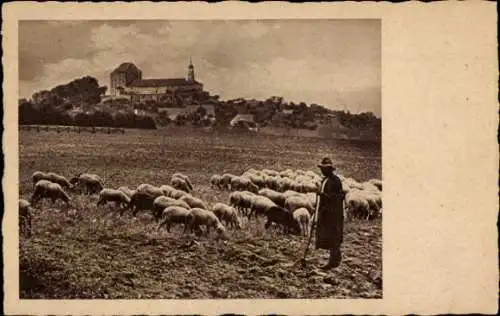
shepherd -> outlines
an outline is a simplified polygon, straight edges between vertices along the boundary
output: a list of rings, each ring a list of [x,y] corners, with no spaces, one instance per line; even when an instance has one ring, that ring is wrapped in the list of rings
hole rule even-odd
[[[330,251],[328,262],[320,268],[326,270],[337,268],[340,264],[342,259],[341,250],[341,245],[343,241],[343,233],[344,215],[343,208],[344,194],[341,181],[338,176],[334,174],[335,168],[330,158],[324,157],[318,166],[324,177],[321,184],[317,197],[316,209],[314,219],[314,224],[316,227],[316,249],[326,249]]]

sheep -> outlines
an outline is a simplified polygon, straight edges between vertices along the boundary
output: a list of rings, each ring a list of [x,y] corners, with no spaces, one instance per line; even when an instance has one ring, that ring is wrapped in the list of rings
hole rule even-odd
[[[180,198],[180,200],[185,202],[186,203],[192,208],[200,208],[207,209],[207,205],[200,199],[188,194],[189,195],[184,195],[184,196]]]
[[[123,187],[119,187],[118,190],[122,192],[130,199],[132,195],[137,191],[135,190],[131,190],[129,187],[125,186],[121,186]]]
[[[190,194],[186,192],[181,190],[173,189],[175,190],[170,191],[168,195],[167,196],[175,199],[179,199],[185,196]]]
[[[163,193],[165,196],[169,196],[175,189],[176,191],[176,189],[169,185],[162,185],[161,184],[160,189]]]
[[[250,205],[251,210],[249,214],[247,215],[249,219],[250,219],[253,214],[256,218],[257,215],[265,215],[269,209],[273,207],[277,207],[277,206],[273,201],[266,197],[257,195],[259,196],[254,196],[251,200],[251,207]]]
[[[241,191],[241,193],[239,201],[238,206],[240,209],[242,214],[248,216],[249,213],[248,210],[251,210],[253,198],[257,197],[257,195],[251,192],[247,191]]]
[[[283,233],[291,233],[296,235],[300,235],[301,229],[299,223],[295,219],[292,212],[278,206],[273,206],[267,209],[265,214],[267,218],[267,223],[266,221],[265,228],[267,229],[274,223],[278,225],[283,227]]]
[[[39,180],[35,185],[35,189],[31,199],[32,204],[33,204],[44,198],[50,198],[53,204],[59,199],[66,203],[68,207],[71,199],[69,196],[59,184],[51,182],[47,180]]]
[[[27,237],[31,237],[32,231],[32,221],[33,209],[28,201],[23,199],[19,199],[19,228],[20,232],[23,232]]]
[[[97,204],[97,206],[103,205],[109,202],[114,202],[116,206],[122,206],[120,205],[126,206],[130,203],[130,199],[125,193],[120,190],[105,188],[99,192],[99,198]]]
[[[225,222],[225,223],[228,227],[230,226],[234,228],[241,229],[241,223],[239,219],[235,209],[232,207],[226,204],[222,203],[216,203],[212,208],[212,212],[218,217],[221,222]]]
[[[205,209],[197,208],[192,208],[188,215],[188,224],[186,227],[185,231],[193,231],[194,228],[200,233],[200,226],[205,226],[207,236],[210,232],[211,228],[215,229],[219,236],[227,237],[227,233],[225,228],[223,225],[214,213]]]
[[[221,185],[223,188],[227,188],[228,190],[232,190],[231,184],[231,180],[235,177],[236,177],[235,175],[228,173],[226,173],[222,175],[222,180]]]
[[[306,208],[299,208],[294,211],[293,210],[293,215],[294,219],[298,222],[300,227],[301,227],[301,231],[304,236],[308,236],[309,232],[309,228],[311,223],[311,216],[309,212]]]
[[[284,195],[279,192],[269,189],[265,188],[267,189],[262,189],[258,191],[258,194],[264,196],[268,198],[278,205],[279,206],[284,207],[285,202],[286,198]]]
[[[307,209],[311,214],[313,213],[314,209],[308,197],[303,195],[301,196],[291,196],[286,199],[285,204],[285,208],[286,208],[291,212],[292,212],[297,209],[303,207]]]
[[[153,210],[153,206],[154,200],[158,197],[148,192],[142,191],[137,190],[132,196],[130,199],[129,205],[120,211],[120,215],[124,215],[123,214],[126,210],[131,209],[133,214],[131,215],[136,216],[137,212],[143,210]]]
[[[368,182],[372,184],[378,188],[378,190],[382,191],[382,181],[378,179],[370,179]]]
[[[90,194],[99,193],[104,187],[104,183],[103,181],[98,175],[86,173],[84,173],[76,176],[71,179],[70,182],[74,187],[81,186],[83,186],[85,194]]]
[[[191,207],[184,201],[171,198],[164,196],[159,196],[154,200],[153,205],[153,214],[156,220],[159,220],[163,210],[168,207],[173,206],[178,206],[182,207],[186,209],[190,209]]]
[[[353,190],[349,191],[345,197],[345,201],[346,203],[345,207],[347,212],[348,217],[366,218],[370,216],[370,206],[362,190]]]
[[[261,171],[268,176],[272,176],[275,177],[279,175],[280,174],[276,171],[271,169],[265,169]]]
[[[58,184],[62,187],[66,189],[68,189],[72,188],[72,184],[65,177],[52,172],[45,173],[40,171],[35,171],[32,176],[33,184],[34,185],[40,180],[47,180]]]
[[[137,187],[136,191],[139,192],[147,193],[155,197],[156,199],[156,197],[164,195],[164,191],[159,187],[149,184],[141,184]]]
[[[187,193],[190,193],[192,190],[192,188],[186,180],[177,177],[173,177],[170,183],[172,187],[178,190],[181,190]]]
[[[194,191],[193,186],[188,176],[185,175],[181,173],[175,173],[172,175],[172,179],[177,178],[181,179],[185,181],[189,189],[189,191]]]
[[[244,190],[249,191],[253,193],[257,193],[259,189],[259,187],[253,183],[252,182],[249,178],[245,177],[233,177],[231,181],[231,189],[240,191]]]
[[[181,206],[176,205],[174,206],[169,206],[164,209],[161,214],[161,221],[157,227],[157,231],[159,231],[161,227],[166,226],[167,232],[170,232],[170,227],[171,229],[172,224],[184,224],[184,231],[186,230],[189,218],[189,213],[192,211]]]
[[[210,180],[210,183],[212,188],[216,187],[220,189],[222,184],[222,176],[218,175],[213,175]]]

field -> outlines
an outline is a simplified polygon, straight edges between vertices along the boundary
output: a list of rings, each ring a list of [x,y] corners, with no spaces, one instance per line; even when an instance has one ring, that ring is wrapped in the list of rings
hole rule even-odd
[[[381,219],[368,222],[355,220],[345,223],[342,266],[324,273],[318,267],[326,262],[327,252],[323,250],[311,250],[305,267],[294,264],[302,257],[307,241],[306,237],[282,235],[273,230],[265,231],[263,221],[243,221],[244,229],[237,231],[229,230],[229,240],[216,240],[214,236],[180,235],[181,228],[174,228],[170,234],[163,230],[156,232],[156,224],[148,212],[140,213],[135,219],[129,213],[120,218],[108,207],[96,209],[97,196],[86,197],[73,194],[70,209],[61,204],[52,205],[47,202],[38,207],[33,222],[33,235],[30,239],[20,238],[20,298],[56,299],[85,298],[132,299],[146,298],[163,299],[176,298],[189,299],[212,298],[382,298],[382,234]],[[249,168],[283,170],[288,168],[318,171],[316,165],[324,155],[332,157],[339,173],[360,181],[381,177],[381,154],[380,143],[340,141],[255,135],[210,134],[203,132],[128,131],[124,134],[105,134],[20,131],[20,154],[19,193],[21,198],[28,198],[32,192],[31,174],[37,170],[57,172],[69,178],[78,173],[87,171],[99,174],[105,179],[107,187],[129,186],[134,187],[142,183],[167,184],[175,171],[188,174],[195,186],[195,195],[212,204],[218,201],[228,202],[229,192],[211,189],[209,183],[211,174],[229,172],[239,175]]]

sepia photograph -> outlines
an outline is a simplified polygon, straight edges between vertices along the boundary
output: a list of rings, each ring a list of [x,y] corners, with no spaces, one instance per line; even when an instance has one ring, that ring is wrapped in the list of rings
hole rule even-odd
[[[381,19],[137,20],[19,20],[19,56],[19,298],[24,299],[264,299],[383,298],[382,241],[383,191],[382,180]]]
[[[157,3],[140,1],[99,3],[15,2],[2,6],[3,134],[4,172],[2,182],[4,205],[2,220],[4,314],[11,315],[373,315],[495,314],[498,309],[499,278],[498,233],[498,171],[500,167],[498,140],[498,63],[495,3],[486,1],[381,3],[377,2],[294,3],[276,2],[247,3],[242,1]]]

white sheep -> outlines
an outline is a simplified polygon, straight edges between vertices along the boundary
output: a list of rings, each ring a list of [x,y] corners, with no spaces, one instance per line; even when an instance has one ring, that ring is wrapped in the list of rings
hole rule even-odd
[[[345,199],[346,204],[345,206],[347,213],[348,217],[364,218],[368,218],[370,215],[370,206],[368,201],[366,198],[365,194],[362,190],[352,189],[346,194]]]
[[[189,211],[188,217],[188,221],[187,230],[190,231],[196,230],[197,232],[201,232],[200,226],[205,226],[207,236],[210,232],[211,228],[215,229],[219,236],[227,237],[227,233],[224,226],[213,212],[209,211],[205,209],[198,208],[194,208]]]
[[[51,199],[52,203],[54,203],[59,199],[63,201],[68,205],[71,199],[69,196],[59,184],[51,182],[47,180],[39,180],[35,185],[35,189],[33,194],[31,200],[33,204],[39,201],[40,199],[47,198]]]
[[[221,222],[225,222],[226,226],[241,229],[241,223],[235,209],[229,205],[222,203],[216,203],[212,208],[212,212],[218,217]]]
[[[192,190],[192,188],[187,181],[178,177],[173,177],[171,180],[170,185],[174,188],[178,190],[185,191],[183,192],[190,193]]]
[[[23,232],[28,237],[30,237],[32,233],[32,217],[34,212],[33,209],[28,201],[23,199],[19,199],[19,214],[18,212],[19,220],[19,228],[20,232]]]
[[[172,179],[177,178],[181,179],[185,181],[189,189],[189,192],[194,190],[192,183],[190,180],[190,178],[188,176],[178,172],[172,175]]]
[[[250,205],[251,211],[247,216],[250,218],[254,215],[257,217],[257,215],[265,215],[270,208],[278,206],[272,200],[264,196],[256,195],[258,196],[253,196],[251,200],[250,199],[251,207]]]
[[[370,179],[368,182],[372,184],[378,188],[378,190],[382,191],[382,181],[379,179]]]
[[[175,190],[170,191],[168,195],[167,196],[175,199],[179,199],[185,196],[190,194],[186,192],[181,190],[173,189]]]
[[[153,205],[153,214],[156,219],[159,220],[162,213],[165,208],[172,206],[178,206],[182,207],[186,209],[190,209],[191,207],[184,201],[171,198],[164,196],[159,196],[154,200]]]
[[[162,185],[161,184],[160,189],[163,193],[165,196],[169,196],[175,189],[176,191],[176,189],[169,185]]]
[[[170,227],[171,229],[172,224],[184,224],[184,231],[186,231],[189,219],[189,215],[191,211],[190,209],[187,209],[180,206],[169,206],[163,210],[161,216],[161,220],[157,228],[157,232],[161,227],[166,226],[167,231],[170,232]]]
[[[94,174],[86,173],[82,173],[71,179],[70,182],[74,187],[82,187],[83,185],[84,193],[87,194],[92,194],[99,193],[104,187],[104,182],[98,175]]]
[[[32,176],[33,184],[34,185],[40,180],[47,180],[51,182],[59,184],[62,187],[66,189],[72,188],[71,182],[67,180],[64,176],[51,172],[46,173],[39,171],[35,171]]]
[[[306,198],[308,197],[304,195],[298,196],[299,195],[295,195],[287,198],[285,202],[285,208],[292,212],[299,208],[306,208],[310,213],[311,215],[314,211],[314,208],[310,202],[309,198]]]
[[[213,175],[212,176],[210,180],[211,187],[213,188],[215,187],[220,189],[222,184],[222,176],[220,175],[215,175],[217,174]]]
[[[293,210],[293,215],[294,219],[298,222],[301,229],[301,231],[304,236],[308,236],[309,234],[309,229],[311,222],[311,216],[309,212],[306,208],[299,208],[294,211]]]
[[[231,184],[231,180],[235,177],[236,177],[235,175],[228,173],[226,173],[222,175],[222,181],[221,185],[223,188],[227,188],[228,190],[232,190]]]
[[[282,193],[269,189],[266,188],[264,189],[259,190],[258,194],[266,197],[273,201],[273,202],[279,206],[284,207],[286,198]]]
[[[149,194],[155,197],[156,199],[156,197],[164,195],[164,194],[163,190],[159,187],[149,184],[145,183],[147,184],[141,184],[137,187],[136,192],[140,192]]]
[[[137,191],[135,190],[133,190],[126,186],[122,186],[117,189],[122,192],[130,199],[132,195]]]
[[[251,192],[247,191],[241,191],[241,193],[239,197],[239,200],[237,205],[243,215],[247,215],[248,217],[249,212],[247,211],[251,210],[252,203],[253,197],[254,199],[257,195]]]
[[[206,209],[208,208],[204,201],[200,199],[188,194],[181,197],[180,200],[185,202],[186,203],[192,208],[199,208]]]
[[[123,192],[124,191],[107,188],[105,188],[99,192],[99,198],[97,204],[97,206],[103,205],[109,202],[114,202],[116,207],[117,206],[122,206],[127,207],[130,202],[130,198]]]

